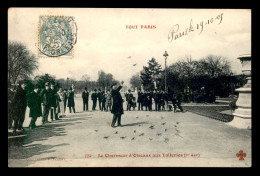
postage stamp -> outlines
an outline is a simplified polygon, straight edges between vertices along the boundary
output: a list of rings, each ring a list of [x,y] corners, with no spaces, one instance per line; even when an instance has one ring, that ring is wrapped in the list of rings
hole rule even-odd
[[[38,43],[38,51],[39,49],[38,56],[41,57],[73,57],[73,48],[77,41],[77,27],[73,16],[40,16],[39,19]]]

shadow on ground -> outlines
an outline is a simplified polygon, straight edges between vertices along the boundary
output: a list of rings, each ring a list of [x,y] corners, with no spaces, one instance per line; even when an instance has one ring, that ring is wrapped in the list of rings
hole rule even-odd
[[[75,125],[75,123],[82,123],[76,121],[88,120],[85,118],[75,118],[71,117],[69,118],[65,118],[59,121],[55,121],[52,123],[46,124],[38,127],[32,130],[28,128],[25,128],[25,137],[14,138],[8,139],[8,159],[27,159],[32,157],[36,155],[39,155],[43,153],[51,153],[56,151],[54,150],[50,150],[55,147],[60,146],[71,145],[68,143],[63,143],[55,145],[51,145],[33,144],[33,142],[46,140],[51,137],[56,137],[63,136],[67,135],[65,128],[66,126]]]
[[[127,126],[134,126],[143,124],[147,124],[147,122],[137,122],[139,123],[134,123],[121,125],[122,127]]]

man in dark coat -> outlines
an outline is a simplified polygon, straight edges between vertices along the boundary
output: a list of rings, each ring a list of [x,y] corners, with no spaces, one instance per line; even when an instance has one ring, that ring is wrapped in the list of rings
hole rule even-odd
[[[82,92],[83,106],[83,111],[88,111],[88,107],[89,93],[87,90],[87,87],[85,87],[85,89],[83,93]]]
[[[35,124],[38,117],[42,116],[41,103],[41,98],[38,92],[39,91],[39,87],[40,86],[36,85],[33,92],[29,95],[28,102],[28,107],[30,108],[29,117],[31,117],[31,123],[30,121],[29,127],[32,129],[36,127],[36,124]]]
[[[143,102],[142,105],[145,106],[145,110],[147,111],[148,105],[148,92],[146,91],[144,91],[143,98],[142,97]]]
[[[160,111],[161,111],[162,99],[162,95],[161,91],[157,91],[157,107],[158,105],[157,110]]]
[[[104,111],[102,110],[106,111],[105,102],[106,104],[106,98],[105,91],[102,91],[101,94],[101,98],[102,104],[101,111]]]
[[[98,101],[99,108],[101,111],[102,107],[101,108],[102,101],[102,94],[101,89],[98,89],[97,97]]]
[[[21,81],[14,96],[13,106],[12,106],[13,108],[12,113],[13,111],[14,127],[14,131],[12,132],[16,133],[17,128],[19,131],[23,130],[23,123],[25,119],[25,115],[27,104],[27,99],[26,90],[26,85],[25,81]]]
[[[92,110],[96,110],[97,94],[97,90],[95,88],[94,91],[91,96],[92,102],[93,100]]]
[[[122,81],[120,86],[118,86],[115,84],[114,84],[110,87],[112,87],[111,95],[112,97],[112,103],[113,101],[111,113],[113,114],[113,118],[111,126],[112,127],[114,128],[115,126],[116,121],[119,127],[120,125],[121,127],[121,115],[124,114],[123,109],[123,100],[121,95],[120,92],[119,92],[122,87],[122,86],[124,82]]]
[[[125,94],[126,99],[127,103],[127,112],[129,110],[130,112],[132,103],[133,95],[134,94],[132,94],[130,89],[129,88],[128,93]]]
[[[148,91],[150,92],[147,92],[147,104],[149,111],[152,111],[152,94],[153,96],[152,91]]]
[[[71,107],[73,111],[73,113],[76,113],[75,108],[74,93],[73,89],[71,87],[68,92],[68,105],[70,113],[71,113]]]
[[[57,95],[57,90],[56,92],[54,84],[51,84],[51,90],[50,88],[51,92],[50,90],[51,94],[51,107],[50,109],[51,119],[53,122],[53,115],[55,119],[55,120],[59,120],[58,115],[58,113],[56,109],[57,109],[58,99],[57,101],[58,96]]]
[[[13,106],[13,104],[15,92],[14,86],[13,88],[10,84],[10,88],[8,88],[8,129],[11,129],[12,128],[13,120],[13,113],[12,113],[14,109]]]
[[[67,103],[68,95],[67,89],[64,89],[64,114],[66,111],[66,107]]]
[[[43,114],[42,117],[42,124],[47,123],[49,123],[48,118],[49,113],[51,105],[51,93],[50,86],[48,82],[46,82],[45,85],[45,89],[43,90],[42,91],[40,94],[43,107],[42,114]]]
[[[158,94],[159,94],[158,90],[156,91],[155,89],[153,96],[155,104],[155,110],[158,111]]]
[[[139,88],[137,101],[138,105],[138,111],[140,111],[140,109],[143,110],[143,104],[142,106],[143,98],[143,94],[141,90],[141,88],[140,90]]]

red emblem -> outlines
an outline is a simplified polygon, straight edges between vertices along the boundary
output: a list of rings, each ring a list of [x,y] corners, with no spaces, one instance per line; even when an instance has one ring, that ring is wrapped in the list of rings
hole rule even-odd
[[[239,153],[236,154],[236,155],[239,159],[240,160],[244,160],[244,157],[246,157],[246,153],[243,152],[243,150],[240,150]]]

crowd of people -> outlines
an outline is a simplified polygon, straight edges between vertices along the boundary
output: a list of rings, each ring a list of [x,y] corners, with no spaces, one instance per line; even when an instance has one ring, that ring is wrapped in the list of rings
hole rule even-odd
[[[68,107],[70,112],[76,113],[74,100],[75,94],[74,95],[75,90],[73,85],[68,89],[59,88],[57,92],[55,85],[48,82],[45,83],[45,88],[42,90],[38,84],[33,87],[33,91],[28,93],[26,90],[26,81],[21,81],[16,89],[12,88],[8,89],[8,129],[13,131],[13,133],[20,132],[24,130],[23,125],[25,119],[25,115],[27,106],[30,108],[29,116],[31,119],[29,126],[32,129],[36,127],[36,121],[38,117],[42,117],[42,124],[49,123],[55,120],[60,120],[60,118],[65,117],[66,107]]]
[[[49,123],[52,121],[65,117],[66,107],[68,107],[70,113],[76,113],[74,97],[75,97],[75,90],[73,85],[68,89],[59,88],[57,89],[54,84],[47,82],[45,84],[45,88],[41,89],[39,85],[35,85],[32,92],[26,92],[26,82],[22,80],[16,90],[10,88],[8,92],[8,129],[13,131],[15,133],[23,130],[23,123],[25,119],[25,114],[27,106],[30,108],[29,116],[31,119],[29,126],[32,129],[36,127],[36,121],[38,117],[42,117],[42,124]],[[152,104],[155,103],[155,111],[165,111],[166,109],[171,110],[172,106],[168,102],[172,103],[175,113],[177,107],[183,112],[181,105],[181,98],[175,94],[170,94],[166,92],[157,90],[151,91],[138,89],[137,97],[134,96],[130,89],[124,94],[125,100],[122,97],[119,91],[123,87],[113,84],[110,89],[103,91],[95,89],[90,93],[86,87],[82,93],[83,107],[83,111],[89,111],[89,97],[93,101],[92,106],[92,111],[95,111],[98,105],[100,111],[112,112],[114,115],[113,119],[119,119],[119,125],[122,113],[123,115],[123,102],[126,101],[126,110],[129,111],[134,110],[138,105],[138,111],[152,111]],[[113,123],[115,120],[112,121],[112,125]]]
[[[169,94],[163,91],[153,90],[155,91],[149,91],[147,90],[143,91],[139,88],[137,95],[137,101],[130,89],[129,89],[127,93],[124,94],[126,103],[126,110],[129,111],[134,110],[138,105],[138,111],[144,111],[142,110],[148,111],[146,110],[150,111],[154,110],[152,109],[153,101],[155,104],[155,111],[165,111],[167,108],[167,106],[173,107],[171,105],[167,105],[169,101],[173,106],[174,110],[175,113],[177,108],[178,107],[183,113],[183,109],[181,106],[181,98],[179,95],[175,94]],[[101,91],[100,89],[96,90],[96,88],[93,93],[91,95],[91,99],[93,102],[92,110],[96,110],[97,102],[98,102],[99,109],[102,111],[111,111],[112,99],[110,90],[105,91]],[[88,102],[88,98],[89,94],[86,89],[82,94],[83,102],[83,110],[85,110],[84,103]],[[87,98],[86,96],[87,93]]]

